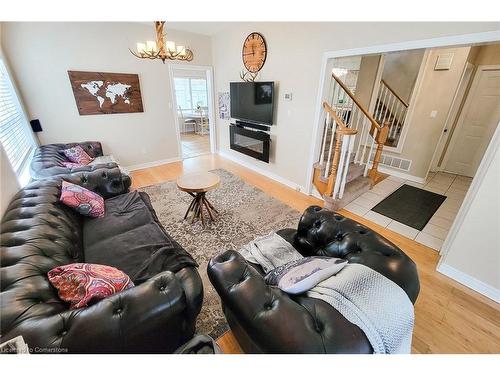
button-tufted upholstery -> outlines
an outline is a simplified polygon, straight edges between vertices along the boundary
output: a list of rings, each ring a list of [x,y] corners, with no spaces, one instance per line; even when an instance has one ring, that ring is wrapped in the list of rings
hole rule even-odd
[[[288,295],[277,288],[265,284],[261,267],[247,262],[240,254],[234,251],[227,251],[211,260],[208,266],[208,276],[221,298],[227,320],[244,351],[251,353],[372,353],[373,351],[365,335],[359,328],[348,321],[336,310],[324,301],[300,295],[296,296]],[[415,303],[419,290],[419,281],[415,263],[395,245],[369,228],[339,214],[314,206],[307,208],[299,221],[298,229],[284,229],[276,232],[289,242],[304,256],[329,256],[347,259],[351,263],[358,263],[370,267],[396,283],[405,291],[411,301]]]
[[[60,144],[50,144],[41,146],[36,149],[30,167],[31,175],[33,179],[38,180],[57,176],[62,177],[69,175],[78,175],[85,172],[91,172],[109,169],[117,167],[117,163],[111,163],[83,166],[78,168],[68,169],[61,163],[69,161],[61,152],[62,150],[80,145],[90,156],[94,158],[99,156],[103,156],[102,146],[100,142],[92,141],[88,142]],[[129,176],[123,174],[122,178],[127,190],[131,184],[131,180]]]
[[[175,273],[161,272],[141,284],[103,300],[87,308],[68,310],[68,306],[59,299],[57,292],[48,281],[47,272],[57,266],[85,260],[82,230],[83,217],[59,202],[61,179],[53,178],[34,182],[18,192],[13,198],[2,219],[0,243],[0,291],[1,343],[21,334],[33,353],[121,353],[125,352],[140,353],[171,352],[192,337],[196,318],[200,310],[202,301],[202,285],[198,272],[194,268],[186,267]],[[107,170],[86,172],[84,186],[100,193],[106,192],[107,197],[126,192],[117,167]],[[64,176],[67,181],[79,183],[82,176]],[[107,173],[107,179],[102,179],[102,173]]]

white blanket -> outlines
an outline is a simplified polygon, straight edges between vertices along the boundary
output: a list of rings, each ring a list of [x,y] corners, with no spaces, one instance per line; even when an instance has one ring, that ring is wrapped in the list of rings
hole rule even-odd
[[[411,344],[414,321],[414,308],[406,293],[394,282],[368,267],[360,264],[347,264],[340,272],[319,284],[307,292],[308,297],[320,299],[328,303],[342,314],[347,320],[356,325],[363,331],[377,354],[409,354],[411,350]],[[250,262],[261,265],[266,273],[274,268],[303,257],[288,242],[274,232],[255,240],[244,246],[239,252]]]
[[[130,176],[130,174],[128,170],[120,165],[116,160],[113,155],[107,155],[103,156],[95,157],[93,161],[88,164],[91,165],[95,165],[111,163],[116,163],[118,166],[121,172],[125,175]]]

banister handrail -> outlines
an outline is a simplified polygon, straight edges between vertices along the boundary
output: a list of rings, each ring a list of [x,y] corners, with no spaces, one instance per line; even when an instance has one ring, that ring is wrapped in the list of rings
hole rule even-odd
[[[402,97],[397,94],[394,90],[386,81],[382,79],[381,82],[381,83],[385,85],[394,96],[407,108],[409,107],[409,105]]]
[[[329,113],[330,116],[334,118],[335,121],[339,128],[336,132],[342,135],[353,135],[358,133],[358,131],[354,129],[348,128],[344,123],[338,116],[337,114],[327,102],[323,102],[323,107],[325,111]]]
[[[378,123],[361,104],[350,90],[336,75],[332,73],[332,77],[337,81],[342,88],[358,107],[368,119],[372,124],[374,126],[379,130],[383,127],[383,126]]]

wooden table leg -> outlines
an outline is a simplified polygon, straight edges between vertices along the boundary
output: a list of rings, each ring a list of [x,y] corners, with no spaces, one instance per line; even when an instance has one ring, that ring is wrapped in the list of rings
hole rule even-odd
[[[200,194],[199,205],[200,213],[199,217],[200,216],[203,228],[205,227],[205,221],[203,211],[203,202],[205,193],[200,193],[199,196]]]
[[[219,214],[219,213],[214,207],[208,200],[208,199],[205,198],[205,200],[211,209],[217,214]]]
[[[185,220],[188,216],[195,203],[196,199],[197,198],[193,198],[193,199],[190,204],[184,216],[183,220]]]
[[[189,193],[193,198],[184,216],[184,221],[191,213],[191,223],[192,225],[195,221],[198,217],[201,221],[204,228],[205,226],[205,222],[204,211],[207,212],[211,220],[215,221],[214,211],[217,215],[219,213],[214,207],[208,200],[204,192],[198,193]],[[205,210],[203,208],[204,205]]]
[[[202,202],[205,206],[208,213],[212,221],[215,221],[215,219],[212,213],[212,211],[209,206],[207,202],[208,202],[206,198],[207,197],[204,197]]]

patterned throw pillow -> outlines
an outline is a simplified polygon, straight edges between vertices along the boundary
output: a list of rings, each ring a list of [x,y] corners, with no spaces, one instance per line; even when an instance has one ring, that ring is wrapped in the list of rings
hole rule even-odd
[[[286,293],[293,294],[301,294],[311,289],[319,283],[336,274],[347,264],[347,260],[338,258],[324,257],[316,256],[318,257],[307,257],[292,261],[274,269],[265,276],[265,280],[267,284],[277,286]]]
[[[104,199],[99,195],[83,187],[63,180],[62,185],[60,200],[64,204],[74,209],[82,215],[93,217],[100,217],[104,216],[105,210],[105,206]]]
[[[70,309],[74,309],[86,307],[118,292],[134,287],[133,283],[125,273],[113,267],[103,265],[82,263],[75,263],[57,267],[48,272],[48,278],[50,282],[58,291],[59,297],[64,301],[70,303]]]
[[[82,165],[84,164],[69,162],[62,162],[63,166],[70,169],[77,168],[85,165]]]
[[[90,163],[93,159],[91,156],[89,156],[81,146],[76,146],[71,148],[62,151],[64,154],[71,162],[80,164],[82,165],[86,165]]]

